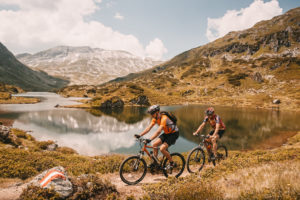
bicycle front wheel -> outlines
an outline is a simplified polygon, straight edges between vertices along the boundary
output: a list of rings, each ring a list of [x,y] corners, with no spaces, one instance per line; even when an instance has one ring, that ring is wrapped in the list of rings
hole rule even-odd
[[[133,185],[138,183],[143,180],[147,172],[147,167],[146,163],[144,159],[139,157],[140,156],[133,156],[124,160],[122,164],[121,165],[119,172],[121,180],[125,183],[129,185]]]
[[[195,147],[189,154],[187,160],[187,168],[190,173],[195,173],[200,171],[203,167],[205,163],[205,154],[202,148],[198,147]]]
[[[166,177],[174,177],[178,178],[183,172],[185,167],[185,160],[183,156],[179,153],[172,153],[171,156],[173,161],[173,165],[170,165],[170,161],[166,158],[163,163],[163,172]]]

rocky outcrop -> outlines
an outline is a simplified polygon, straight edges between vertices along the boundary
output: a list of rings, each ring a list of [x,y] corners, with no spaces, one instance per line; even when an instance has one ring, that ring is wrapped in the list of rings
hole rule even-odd
[[[131,103],[134,104],[144,106],[148,106],[150,105],[148,97],[144,95],[141,95],[135,98],[130,100]]]
[[[116,96],[111,98],[107,100],[106,100],[99,105],[99,108],[106,109],[118,108],[122,108],[124,107],[124,103],[122,99]]]
[[[252,77],[253,80],[259,83],[262,83],[263,81],[262,75],[258,72],[257,72],[253,74]]]
[[[189,96],[195,93],[195,91],[193,90],[189,90],[182,92],[181,96],[182,94],[183,97],[188,96]]]
[[[4,143],[6,143],[8,141],[10,130],[10,128],[2,125],[0,125],[0,141]]]
[[[73,186],[68,177],[67,173],[63,167],[59,166],[58,166],[45,171],[38,175],[31,181],[29,185],[32,185],[44,188],[54,189],[61,197],[65,198],[71,195],[73,191]],[[49,182],[46,181],[49,180]]]

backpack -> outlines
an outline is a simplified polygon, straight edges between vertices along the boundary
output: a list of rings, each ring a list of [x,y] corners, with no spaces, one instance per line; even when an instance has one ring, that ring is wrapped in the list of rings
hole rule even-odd
[[[160,113],[160,114],[165,115],[176,125],[177,121],[177,120],[176,116],[171,112],[163,111],[161,112]]]

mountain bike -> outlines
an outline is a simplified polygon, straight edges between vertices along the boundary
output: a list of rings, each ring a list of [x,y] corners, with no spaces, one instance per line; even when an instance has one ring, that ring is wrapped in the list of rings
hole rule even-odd
[[[205,156],[204,149],[206,149],[208,157],[208,162],[212,162],[215,167],[216,163],[227,158],[228,156],[228,152],[226,146],[222,145],[218,145],[217,150],[217,155],[215,159],[212,159],[213,154],[212,149],[212,144],[211,140],[209,136],[201,135],[200,138],[202,138],[198,146],[192,149],[188,156],[187,161],[187,168],[190,173],[192,173],[199,172],[203,167],[205,163]]]
[[[136,156],[132,156],[125,159],[121,164],[119,172],[121,180],[125,183],[129,185],[133,185],[138,183],[143,180],[147,172],[148,167],[152,173],[156,171],[162,171],[166,177],[174,177],[178,178],[183,172],[185,167],[185,160],[183,156],[179,153],[170,153],[173,161],[173,165],[171,165],[169,161],[165,156],[160,160],[154,156],[152,151],[148,152],[147,148],[155,148],[146,144],[146,139],[141,137],[136,139],[138,140],[140,147],[140,152]],[[153,163],[147,167],[144,157],[143,159],[145,152]]]

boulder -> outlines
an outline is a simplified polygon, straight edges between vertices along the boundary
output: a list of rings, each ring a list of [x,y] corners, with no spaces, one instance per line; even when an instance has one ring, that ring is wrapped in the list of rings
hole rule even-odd
[[[59,166],[52,168],[43,172],[35,177],[28,185],[32,185],[44,188],[51,188],[55,190],[61,197],[65,198],[69,196],[73,193],[73,186],[68,177],[67,173],[63,167],[62,166]]]
[[[55,151],[58,147],[59,146],[55,143],[48,145],[46,149],[46,150],[51,151]]]
[[[101,102],[100,108],[108,109],[115,108],[122,108],[124,107],[124,103],[122,99],[116,96],[112,97],[112,98],[107,100],[102,103]]]
[[[183,97],[188,96],[189,96],[195,93],[195,91],[193,90],[189,90],[182,92],[181,96],[182,94]]]
[[[275,104],[280,104],[282,102],[278,99],[274,99],[272,103]]]
[[[112,97],[111,100],[112,104],[112,108],[123,108],[124,107],[124,103],[122,99],[116,96],[114,97]]]
[[[141,95],[135,98],[130,100],[131,103],[134,104],[140,105],[143,106],[148,106],[150,105],[148,97],[144,95]]]
[[[264,82],[263,81],[262,75],[258,72],[256,72],[252,75],[252,79],[257,82],[260,83]]]
[[[10,128],[2,125],[0,125],[0,141],[6,143],[7,139],[8,141],[10,130]]]

